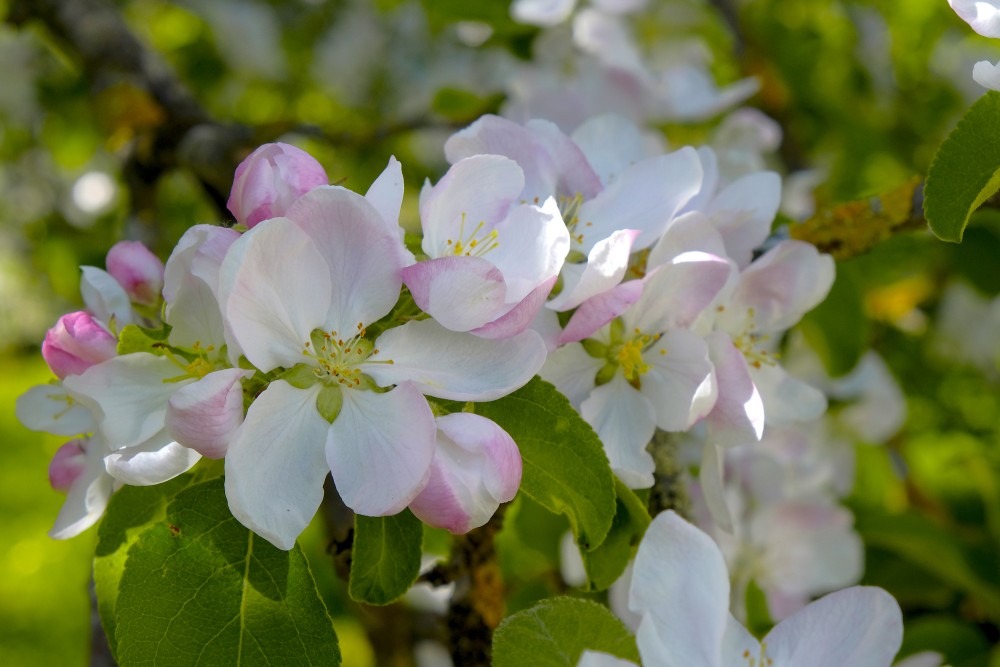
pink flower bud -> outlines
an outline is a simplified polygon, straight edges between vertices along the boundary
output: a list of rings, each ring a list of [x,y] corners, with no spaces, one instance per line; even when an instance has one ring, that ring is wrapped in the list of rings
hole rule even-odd
[[[73,440],[64,444],[56,451],[49,465],[48,473],[50,484],[56,491],[68,492],[73,483],[83,474],[86,466],[84,440]]]
[[[80,374],[92,366],[115,356],[117,352],[117,342],[114,336],[88,313],[83,311],[64,314],[46,334],[41,347],[42,355],[54,374],[61,379],[67,376]]]
[[[497,510],[499,504],[513,499],[519,486],[522,472],[522,462],[517,446],[509,434],[489,419],[470,413],[456,413],[437,418],[437,446],[431,466],[430,478],[425,488],[409,506],[415,515],[430,526],[446,529],[455,534],[460,534],[485,524]]]
[[[164,279],[164,263],[139,241],[120,241],[109,250],[106,259],[107,270],[124,289],[133,302],[145,305],[154,305],[159,301]]]
[[[243,421],[243,394],[240,380],[253,372],[235,368],[210,373],[194,383],[181,388],[169,399],[165,422],[166,427],[171,436],[180,444],[196,451],[208,458],[218,459],[224,457],[233,434]]]
[[[231,193],[227,206],[238,222],[249,228],[266,219],[282,216],[291,204],[300,196],[318,186],[328,184],[328,178],[322,166],[306,152],[291,145],[280,143],[272,143],[261,146],[248,156],[237,168]]]

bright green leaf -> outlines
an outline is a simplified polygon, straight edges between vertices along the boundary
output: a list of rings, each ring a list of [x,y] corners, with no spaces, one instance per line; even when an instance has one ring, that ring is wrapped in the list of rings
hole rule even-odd
[[[621,576],[651,520],[646,505],[623,483],[616,478],[617,511],[608,535],[602,544],[593,550],[582,554],[589,581],[589,588],[593,590],[605,590]]]
[[[929,170],[924,190],[924,213],[932,231],[943,241],[960,242],[971,214],[987,199],[1000,189],[1000,93],[990,90],[975,103],[941,145]]]
[[[192,481],[192,475],[183,475],[167,482],[153,486],[125,486],[112,496],[98,529],[98,540],[94,562],[94,580],[99,614],[113,655],[117,656],[117,646],[115,634],[115,612],[119,586],[129,549],[138,540],[141,533],[155,523],[160,522],[165,518],[167,504],[179,491],[187,487]]]
[[[639,663],[639,656],[634,638],[625,627],[607,608],[590,601],[566,597],[561,597],[543,601],[531,608],[508,617],[496,629],[493,642],[493,667],[575,667],[585,649],[599,651]]]
[[[118,335],[118,341],[117,352],[119,356],[139,352],[145,352],[159,355],[163,352],[155,346],[164,342],[168,334],[167,329],[159,330],[149,329],[130,324],[122,328]]]
[[[422,551],[423,525],[408,509],[394,516],[376,517],[356,516],[349,586],[349,594],[354,600],[375,605],[388,604],[400,598],[412,585],[418,576]]]
[[[491,419],[510,434],[519,447],[523,463],[521,491],[551,511],[566,515],[579,544],[584,551],[589,551],[602,543],[608,534],[617,510],[613,475],[602,445],[595,432],[572,407],[567,398],[550,384],[536,377],[518,391],[497,401],[475,404],[476,413]]]
[[[166,518],[144,531],[128,553],[117,599],[117,639],[120,665],[192,666],[237,665],[340,665],[337,637],[301,550],[281,551],[239,524],[229,511],[221,478],[184,489],[167,507]]]

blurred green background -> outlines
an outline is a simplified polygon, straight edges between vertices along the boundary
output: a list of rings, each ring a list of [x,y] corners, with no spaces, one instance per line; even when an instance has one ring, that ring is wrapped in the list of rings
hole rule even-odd
[[[122,237],[142,239],[164,257],[188,225],[222,220],[226,214],[181,160],[138,188],[129,155],[157,149],[142,143],[164,122],[162,108],[129,80],[93,81],[72,47],[34,19],[21,25],[0,24],[0,400],[0,505],[4,524],[0,555],[0,665],[88,665],[91,625],[88,585],[95,530],[64,542],[45,535],[63,499],[47,485],[46,466],[61,439],[28,432],[13,417],[14,398],[50,376],[38,354],[38,342],[60,313],[80,308],[78,265],[103,266],[105,251]],[[910,416],[904,430],[884,447],[857,445],[859,481],[850,503],[868,545],[866,583],[884,586],[900,600],[908,619],[904,654],[929,648],[944,652],[954,667],[1000,665],[1000,490],[1000,337],[988,338],[978,348],[941,325],[942,296],[956,281],[971,288],[977,303],[962,328],[1000,326],[990,319],[1000,287],[1000,219],[982,213],[960,247],[943,244],[920,232],[902,236],[840,266],[835,316],[845,327],[832,352],[851,362],[870,345],[884,356],[906,392]],[[441,145],[450,132],[502,104],[509,76],[528,57],[536,31],[510,22],[505,0],[483,3],[387,0],[269,2],[120,0],[109,4],[136,35],[168,63],[212,118],[250,128],[247,145],[285,138],[312,152],[327,168],[332,181],[363,190],[394,153],[403,163],[409,201],[404,223],[413,225],[417,184],[444,172]],[[973,61],[1000,58],[1000,45],[974,35],[941,0],[747,0],[730,2],[657,1],[639,36],[648,45],[698,34],[716,55],[711,68],[721,84],[754,74],[762,89],[750,102],[781,123],[785,140],[769,160],[779,171],[822,170],[815,204],[820,207],[889,190],[926,170],[938,144],[981,90],[970,78]],[[335,614],[347,666],[361,667],[373,661],[362,630],[344,611],[339,583],[325,564],[325,538],[315,525],[305,541],[322,589]],[[661,128],[675,145],[706,140],[718,121],[693,125],[666,124]],[[544,570],[556,562],[557,540],[524,537],[537,553],[515,567]],[[521,607],[548,590],[527,582],[510,604]],[[471,45],[467,28],[486,25],[486,41]],[[10,20],[19,3],[0,1],[0,15]],[[733,8],[738,21],[726,24],[720,5]]]

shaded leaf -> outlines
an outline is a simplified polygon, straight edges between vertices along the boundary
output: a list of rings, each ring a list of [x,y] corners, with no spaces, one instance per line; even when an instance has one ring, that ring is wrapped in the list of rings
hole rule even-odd
[[[588,582],[590,590],[605,590],[619,578],[623,572],[651,521],[646,505],[626,485],[616,478],[615,482],[617,511],[607,537],[602,544],[590,551],[582,554],[588,578]]]
[[[423,525],[408,509],[396,515],[387,517],[376,517],[356,516],[349,586],[349,594],[353,600],[375,605],[388,604],[400,598],[412,585],[418,576],[422,551]]]

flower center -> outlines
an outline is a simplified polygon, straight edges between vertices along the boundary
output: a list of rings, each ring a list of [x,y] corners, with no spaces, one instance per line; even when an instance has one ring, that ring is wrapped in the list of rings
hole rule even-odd
[[[357,366],[379,351],[365,337],[366,331],[362,323],[358,323],[355,334],[346,339],[338,335],[337,331],[326,332],[318,329],[312,332],[310,341],[305,342],[303,354],[315,363],[313,373],[327,385],[341,385],[352,388],[362,385],[362,370]]]
[[[767,647],[766,643],[761,643],[759,656],[753,656],[750,650],[745,650],[742,655],[742,658],[747,661],[747,667],[767,667],[773,664],[773,659],[767,657],[766,654]]]
[[[499,246],[498,233],[495,229],[484,233],[485,221],[480,221],[471,231],[467,238],[465,234],[466,215],[463,211],[460,226],[458,240],[449,239],[446,241],[448,248],[448,253],[457,256],[473,256],[480,257]]]
[[[760,343],[765,343],[770,337],[764,334],[756,333],[754,319],[755,313],[753,308],[748,308],[747,313],[747,320],[742,332],[732,337],[733,344],[744,356],[750,366],[758,369],[765,365],[772,366],[777,365],[778,354],[758,347]],[[720,305],[719,309],[720,313],[724,308]]]
[[[610,381],[619,368],[628,382],[637,389],[641,388],[641,376],[648,372],[652,367],[643,356],[661,338],[663,334],[647,334],[636,328],[629,337],[625,337],[624,326],[619,318],[611,322],[610,342],[606,345],[592,339],[583,341],[584,349],[589,355],[606,360],[605,366],[598,372],[595,382],[599,385]],[[665,355],[667,350],[661,347],[658,354]]]

